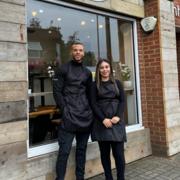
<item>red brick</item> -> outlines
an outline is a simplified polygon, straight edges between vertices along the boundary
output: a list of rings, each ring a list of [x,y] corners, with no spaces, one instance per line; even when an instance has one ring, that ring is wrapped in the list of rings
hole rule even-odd
[[[141,96],[142,107],[143,121],[143,125],[150,128],[151,140],[152,144],[153,152],[157,152],[163,148],[167,149],[166,144],[166,133],[164,113],[163,96],[162,81],[160,50],[160,44],[159,29],[157,24],[155,29],[152,33],[148,34],[143,32],[138,21],[138,43],[140,47],[139,52],[140,77],[141,83],[141,92],[142,98]],[[145,3],[145,16],[150,16],[152,15],[158,17],[158,0],[146,0]]]

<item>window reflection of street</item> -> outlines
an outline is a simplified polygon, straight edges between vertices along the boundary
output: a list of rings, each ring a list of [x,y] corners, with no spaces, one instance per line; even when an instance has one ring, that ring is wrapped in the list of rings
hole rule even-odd
[[[85,46],[85,51],[84,64],[91,70],[94,80],[95,74],[95,66],[99,58],[108,58],[112,63],[116,78],[121,80],[119,65],[119,62],[126,63],[132,70],[132,78],[133,86],[130,90],[126,88],[127,102],[127,107],[125,115],[126,119],[126,124],[130,125],[138,123],[136,99],[134,68],[134,52],[132,31],[133,27],[131,22],[126,20],[120,19],[98,14],[83,11],[63,6],[32,0],[28,0],[28,14],[27,18],[28,30],[28,53],[29,85],[30,92],[29,97],[29,128],[30,146],[53,141],[57,138],[57,131],[61,116],[60,110],[56,108],[52,92],[52,83],[53,73],[50,74],[50,69],[52,73],[60,66],[70,60],[70,46],[73,41],[81,41]]]

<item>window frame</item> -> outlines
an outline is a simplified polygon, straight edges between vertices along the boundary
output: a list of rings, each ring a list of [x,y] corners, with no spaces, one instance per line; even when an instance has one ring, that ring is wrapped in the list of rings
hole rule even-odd
[[[136,19],[134,18],[124,16],[115,14],[115,13],[106,12],[102,10],[93,9],[92,7],[88,7],[80,5],[70,3],[54,0],[43,0],[40,2],[44,2],[52,4],[57,4],[57,5],[82,11],[93,13],[97,15],[101,15],[108,16],[113,18],[122,19],[126,20],[132,23],[132,32],[134,56],[134,62],[135,80],[136,106],[137,120],[138,120],[137,124],[126,126],[126,129],[127,133],[136,131],[144,129],[142,122],[142,118],[141,99],[140,85],[139,66],[138,47],[138,39],[137,26]],[[29,114],[29,110],[28,99],[27,101],[27,118],[28,116],[27,123],[28,134],[27,147],[27,152],[28,158],[30,158],[58,151],[59,145],[58,147],[58,142],[55,142],[43,145],[39,145],[36,147],[30,147],[29,144],[29,117],[28,112]],[[94,143],[92,142],[88,141],[90,142],[88,143]],[[72,145],[75,146],[75,143]]]

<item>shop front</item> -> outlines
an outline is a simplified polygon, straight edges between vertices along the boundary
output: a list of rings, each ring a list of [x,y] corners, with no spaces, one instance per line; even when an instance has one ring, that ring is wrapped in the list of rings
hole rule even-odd
[[[149,73],[145,66],[147,62],[145,60],[147,47],[149,48],[150,36],[155,42],[156,38],[157,27],[151,34],[146,34],[140,26],[140,20],[145,17],[144,10],[146,6],[142,0],[131,1],[111,0],[97,1],[93,0],[77,1],[44,0],[44,1],[31,0],[23,1],[9,0],[8,2],[0,1],[0,7],[3,9],[0,20],[0,48],[2,52],[0,56],[0,109],[2,113],[0,113],[0,145],[1,151],[0,179],[54,179],[55,175],[55,166],[58,148],[57,137],[57,133],[58,127],[61,122],[61,109],[57,109],[52,94],[52,80],[55,69],[70,60],[70,44],[75,41],[79,41],[85,44],[85,57],[84,63],[90,70],[94,78],[95,73],[95,66],[99,58],[109,59],[113,66],[114,73],[116,78],[123,82],[126,95],[126,107],[125,116],[127,135],[128,139],[125,145],[126,162],[128,163],[152,154],[150,136],[154,139],[150,125],[151,119],[148,106],[152,111],[156,104],[151,103],[155,94],[147,94],[150,92],[148,88],[149,80],[146,73]],[[87,153],[86,174],[86,178],[101,173],[102,169],[99,157],[99,150],[97,144],[89,139]],[[73,179],[74,175],[74,157],[76,142],[74,141],[72,150],[68,164],[67,175],[67,180]],[[128,68],[128,78],[123,76],[122,71],[123,66]],[[128,79],[130,85],[125,84]],[[161,83],[157,88],[162,87]],[[149,55],[151,55],[150,48]]]
[[[134,128],[138,128],[142,126],[140,100],[140,96],[137,94],[140,92],[139,83],[139,76],[135,72],[139,71],[138,66],[137,30],[137,24],[136,19],[124,16],[117,15],[106,11],[95,10],[87,7],[66,3],[51,3],[29,0],[27,3],[27,26],[28,60],[29,97],[29,157],[34,156],[33,151],[37,152],[37,146],[47,145],[51,144],[55,145],[57,138],[57,128],[60,122],[61,116],[61,109],[57,109],[52,94],[52,80],[54,72],[58,67],[70,60],[70,46],[72,42],[77,41],[83,42],[85,46],[85,54],[84,63],[91,71],[94,77],[96,64],[99,58],[109,59],[112,63],[116,78],[123,81],[127,99],[127,106],[125,116],[127,128],[134,126]],[[121,74],[122,68],[129,68],[129,77]],[[125,80],[131,81],[129,86],[125,85]]]

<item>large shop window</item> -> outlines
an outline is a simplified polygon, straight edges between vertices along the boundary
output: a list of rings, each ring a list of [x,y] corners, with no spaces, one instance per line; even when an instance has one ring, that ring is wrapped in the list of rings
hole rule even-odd
[[[50,144],[57,140],[57,129],[60,122],[61,114],[61,109],[57,109],[52,94],[52,81],[53,73],[57,67],[70,60],[70,46],[73,41],[82,41],[85,45],[85,59],[84,64],[92,71],[93,77],[95,73],[95,66],[99,58],[108,58],[112,63],[115,75],[117,79],[124,80],[121,73],[124,64],[129,67],[131,76],[130,80],[131,82],[130,86],[125,87],[127,106],[125,114],[126,126],[138,124],[138,106],[137,97],[135,69],[135,58],[134,27],[135,21],[124,18],[103,12],[94,13],[93,10],[87,9],[73,5],[63,4],[58,1],[58,4],[53,4],[45,2],[32,0],[28,0],[27,8],[27,22],[28,26],[27,30],[28,40],[28,52],[29,98],[29,148]]]

